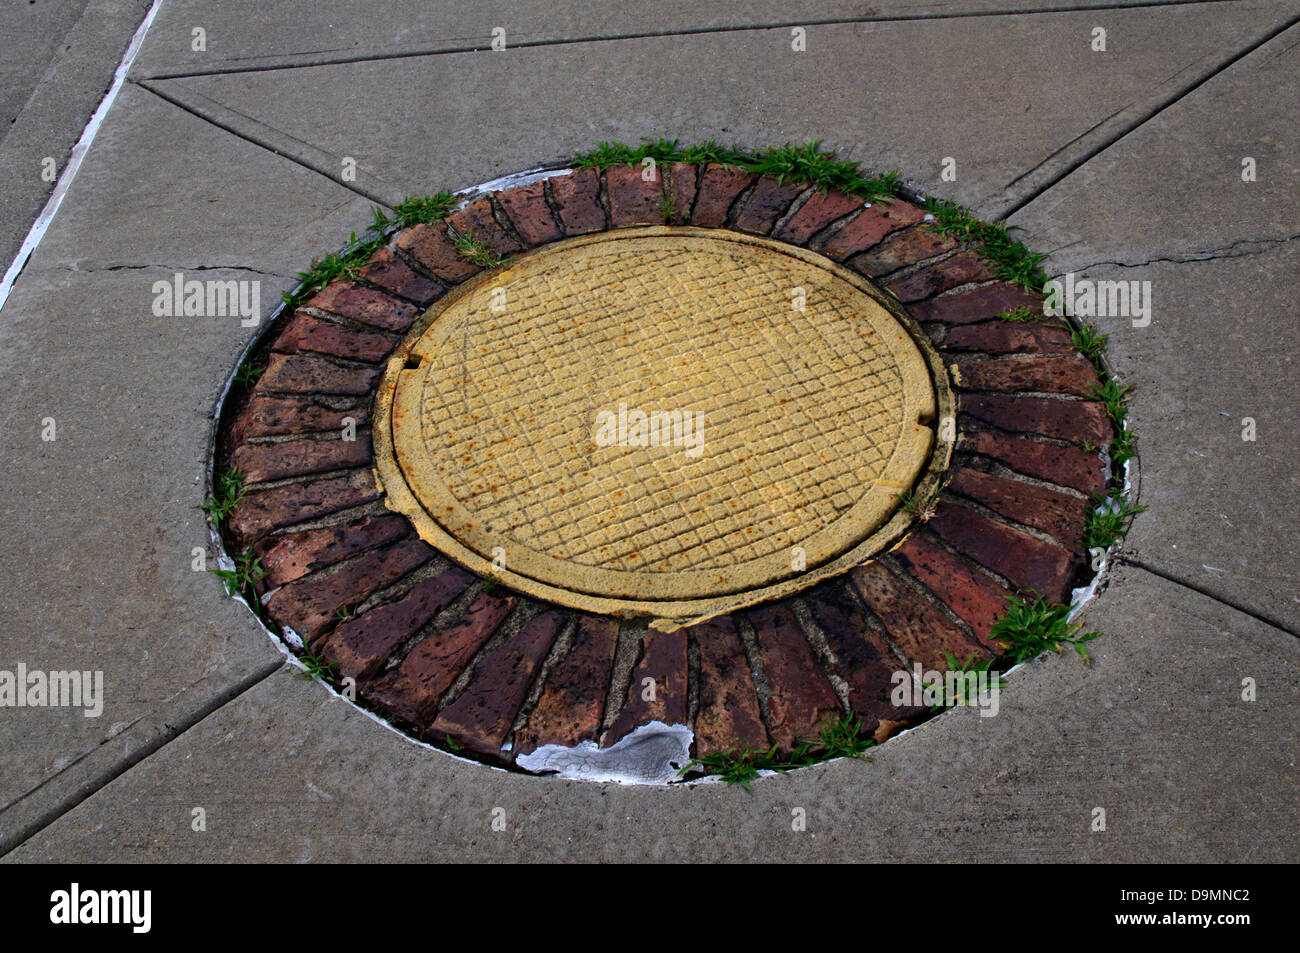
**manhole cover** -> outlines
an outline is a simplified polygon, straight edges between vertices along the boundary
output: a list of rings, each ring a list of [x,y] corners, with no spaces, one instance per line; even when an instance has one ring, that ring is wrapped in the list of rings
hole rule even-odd
[[[472,568],[493,573],[518,591],[592,611],[655,616],[665,624],[715,614],[806,586],[862,559],[893,541],[911,519],[899,510],[899,495],[945,464],[948,444],[934,439],[939,410],[952,411],[938,358],[908,330],[908,320],[867,280],[803,249],[745,235],[689,228],[652,227],[578,238],[544,247],[468,283],[425,315],[391,363],[379,397],[376,456],[391,506],[412,519],[422,537]]]

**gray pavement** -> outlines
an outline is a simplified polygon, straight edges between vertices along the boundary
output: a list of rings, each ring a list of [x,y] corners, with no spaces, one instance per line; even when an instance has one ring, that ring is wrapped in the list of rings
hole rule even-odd
[[[1299,846],[1295,726],[1300,689],[1300,592],[1297,587],[1294,385],[1298,122],[1294,110],[1300,3],[1252,0],[1049,11],[1088,4],[915,3],[807,4],[809,52],[791,53],[788,5],[540,4],[519,15],[508,5],[312,5],[288,14],[266,5],[164,1],[133,70],[45,237],[0,314],[0,366],[8,383],[0,410],[0,667],[103,669],[107,701],[99,719],[60,709],[0,709],[0,849],[7,860],[720,859],[1289,860]],[[473,184],[608,140],[660,136],[759,145],[820,138],[873,169],[899,168],[908,184],[993,212],[1013,209],[1031,247],[1054,252],[1048,271],[1152,281],[1155,309],[1150,326],[1100,318],[1118,374],[1137,385],[1132,405],[1142,453],[1142,514],[1088,623],[1103,631],[1092,668],[1073,657],[1042,659],[1012,674],[998,718],[955,711],[887,743],[869,763],[841,762],[762,781],[749,793],[716,785],[651,790],[588,785],[505,774],[419,747],[287,669],[247,611],[191,565],[193,547],[207,545],[201,476],[214,402],[253,330],[232,319],[153,317],[151,284],[179,270],[260,281],[264,314],[305,264],[366,225],[371,201]],[[143,12],[139,5],[115,54],[106,43],[94,65],[106,84]],[[482,53],[496,24],[532,46]],[[358,182],[339,182],[342,156],[359,159]],[[957,182],[939,181],[941,157],[958,158]],[[1088,49],[1094,25],[1108,29],[1108,53]],[[1243,155],[1258,158],[1258,181],[1239,180]],[[809,813],[808,832],[790,831],[791,807]],[[1107,832],[1088,829],[1094,807],[1107,809]],[[506,809],[507,831],[490,831],[491,808]],[[203,806],[208,832],[191,831],[190,810]],[[191,51],[192,28],[206,29],[207,53]],[[1242,678],[1258,682],[1258,700],[1241,701]],[[1257,420],[1257,440],[1240,440],[1245,416]],[[57,440],[40,439],[45,417],[57,421]],[[23,76],[42,61],[33,43]]]

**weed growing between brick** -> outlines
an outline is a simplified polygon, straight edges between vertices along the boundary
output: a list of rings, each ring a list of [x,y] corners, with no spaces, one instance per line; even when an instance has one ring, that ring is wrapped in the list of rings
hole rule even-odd
[[[782,772],[842,757],[861,758],[868,748],[875,745],[874,739],[864,736],[860,718],[850,713],[837,720],[825,722],[816,741],[796,739],[792,749],[784,752],[775,745],[765,750],[741,746],[693,759],[680,770],[679,778],[698,769],[706,776],[716,775],[728,785],[738,784],[748,790],[751,782],[759,777],[763,771]]]
[[[1065,645],[1071,645],[1086,662],[1090,657],[1084,644],[1101,634],[1095,631],[1081,633],[1082,624],[1069,621],[1071,607],[1067,605],[1054,605],[1042,596],[1032,594],[1032,599],[1009,596],[1005,613],[994,622],[990,634],[992,640],[1003,645],[1014,664],[1035,658],[1047,650],[1061,652]]]

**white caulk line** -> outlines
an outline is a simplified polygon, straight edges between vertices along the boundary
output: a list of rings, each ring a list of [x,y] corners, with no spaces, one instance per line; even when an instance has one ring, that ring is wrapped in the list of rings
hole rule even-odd
[[[0,284],[0,312],[4,308],[13,286],[33,252],[42,240],[53,218],[57,212],[79,169],[83,159],[124,82],[163,0],[154,0],[153,4],[133,36],[115,73],[112,84],[84,129],[47,203],[37,218]]]

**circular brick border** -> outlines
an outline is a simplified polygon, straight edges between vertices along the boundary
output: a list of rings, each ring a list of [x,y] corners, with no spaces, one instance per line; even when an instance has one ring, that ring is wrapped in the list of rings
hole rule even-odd
[[[872,203],[724,166],[676,163],[648,183],[637,167],[561,170],[471,200],[442,220],[396,231],[349,279],[336,280],[270,325],[252,352],[266,367],[253,386],[233,387],[223,406],[213,470],[237,469],[249,489],[221,527],[227,551],[255,555],[265,573],[256,586],[264,619],[329,666],[335,683],[355,685],[358,701],[416,738],[504,767],[544,746],[612,745],[650,723],[690,727],[695,758],[740,746],[788,748],[849,711],[878,742],[928,714],[925,709],[891,704],[892,673],[915,665],[942,670],[947,658],[998,658],[1004,650],[989,634],[1009,595],[1030,591],[1064,603],[1087,569],[1081,535],[1091,493],[1103,493],[1111,476],[1102,457],[1079,444],[1106,445],[1114,437],[1105,406],[1089,397],[1100,380],[1060,322],[1001,320],[998,315],[1025,305],[1040,314],[1042,297],[998,280],[978,252],[930,229],[925,211],[902,198]],[[945,487],[893,550],[790,597],[669,632],[556,606],[480,581],[420,540],[407,519],[384,508],[369,431],[374,394],[387,359],[423,310],[481,270],[459,255],[446,228],[473,235],[496,256],[606,229],[664,223],[664,196],[677,211],[666,223],[733,230],[798,245],[858,272],[896,298],[950,364],[957,394],[956,443]],[[647,701],[644,679],[657,688]]]

